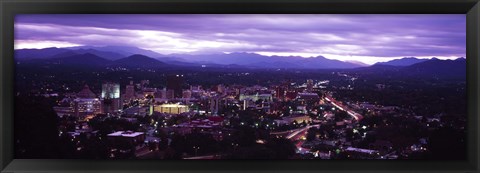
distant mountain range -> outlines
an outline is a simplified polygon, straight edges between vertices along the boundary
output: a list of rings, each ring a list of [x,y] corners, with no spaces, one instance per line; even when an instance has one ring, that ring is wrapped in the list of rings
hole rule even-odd
[[[148,57],[143,55],[137,54],[135,54],[122,59],[116,60],[109,64],[109,66],[128,67],[139,68],[137,67],[144,68],[153,68],[164,67],[168,64],[166,64],[157,60],[153,58]]]
[[[355,69],[349,69],[360,73],[364,73],[380,75],[386,76],[390,75],[408,77],[434,78],[443,78],[441,79],[450,78],[466,78],[466,58],[460,58],[453,60],[442,60],[434,58],[432,59],[426,59],[421,62],[417,63],[407,66],[401,66],[387,65],[384,63],[378,63],[368,67],[357,68]]]
[[[375,63],[378,65],[383,65],[400,66],[409,66],[418,63],[423,62],[429,60],[427,59],[420,59],[413,57],[404,57],[406,58],[391,60],[391,61]]]
[[[51,58],[37,59],[33,59],[25,61],[20,61],[26,64],[48,65],[52,65],[72,67],[113,67],[136,68],[161,68],[166,66],[167,64],[153,58],[142,55],[137,54],[116,60],[109,60],[94,54],[90,53],[78,54],[74,54],[62,53]]]
[[[406,67],[402,69],[403,74],[418,75],[422,75],[425,77],[457,77],[459,76],[466,77],[466,66],[467,66],[465,58],[460,58],[453,60],[441,60],[435,58],[430,60],[414,64]]]
[[[85,66],[100,67],[111,62],[111,61],[98,56],[90,53],[86,53],[84,54],[80,54],[70,55],[63,57],[58,57],[41,61],[42,60],[36,62],[40,63],[57,65],[78,66]]]
[[[50,59],[59,58],[77,55],[87,54],[91,54],[96,55],[105,59],[111,60],[115,60],[120,59],[126,56],[126,55],[119,54],[114,52],[103,51],[94,49],[77,49],[57,48],[47,48],[43,49],[23,49],[15,50],[15,59],[21,61],[37,59]]]
[[[108,52],[113,53],[119,55],[121,55],[120,58],[133,55],[137,54],[144,55],[146,56],[155,58],[160,57],[164,57],[165,55],[160,54],[156,52],[149,50],[141,49],[136,47],[122,46],[105,46],[101,47],[89,46],[79,46],[75,47],[70,47],[66,49],[68,49],[77,51],[80,50],[96,50],[102,52]],[[105,58],[110,59],[112,58],[105,57]],[[115,58],[118,59],[120,59],[119,58]]]
[[[322,56],[307,58],[302,57],[298,56],[266,56],[254,53],[237,52],[233,53],[227,53],[199,55],[179,54],[172,54],[168,56],[175,57],[180,57],[184,61],[198,63],[200,64],[205,63],[213,63],[225,65],[237,65],[249,67],[262,68],[287,68],[310,69],[339,69],[354,68],[361,67],[361,65],[354,63],[328,59]]]
[[[236,53],[226,53],[201,55],[177,54],[164,55],[148,50],[132,47],[107,46],[105,47],[81,46],[80,47],[60,48],[30,49],[21,49],[15,51],[15,57],[17,61],[23,61],[37,59],[51,59],[86,54],[92,54],[105,59],[115,61],[133,55],[142,55],[153,58],[166,63],[170,63],[183,66],[196,66],[200,65],[219,66],[242,66],[252,68],[287,68],[310,69],[344,69],[361,67],[363,65],[357,62],[346,62],[328,59],[321,56],[306,58],[298,56],[266,56],[253,53],[246,53],[242,52]]]
[[[157,68],[168,66],[193,66],[198,67],[202,66],[213,67],[244,68],[277,68],[300,69],[353,69],[357,68],[367,70],[385,70],[400,69],[400,67],[410,67],[412,71],[420,71],[426,69],[421,69],[421,63],[432,62],[436,62],[438,66],[444,65],[439,62],[449,62],[436,59],[420,59],[412,57],[407,57],[386,62],[382,62],[369,66],[357,61],[343,61],[328,59],[322,56],[306,58],[298,56],[266,56],[254,53],[250,53],[238,52],[234,53],[202,54],[193,55],[187,54],[174,54],[164,55],[155,52],[134,47],[108,46],[103,47],[83,46],[78,47],[62,48],[28,49],[23,49],[15,50],[15,58],[18,62],[41,63],[62,65],[75,65],[104,66],[134,67]],[[420,67],[412,66],[420,63]]]

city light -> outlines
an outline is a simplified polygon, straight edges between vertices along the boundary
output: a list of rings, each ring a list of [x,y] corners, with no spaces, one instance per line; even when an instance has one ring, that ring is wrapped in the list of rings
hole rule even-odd
[[[425,159],[431,158],[460,160],[466,139],[464,133],[467,128],[465,65],[464,36],[452,33],[464,32],[464,15],[447,15],[443,17],[424,16],[380,15],[376,17],[362,18],[352,15],[272,15],[249,15],[249,19],[237,14],[233,21],[227,14],[209,15],[178,15],[149,15],[141,20],[125,15],[121,18],[98,15],[79,17],[74,15],[64,19],[59,15],[51,15],[49,19],[34,15],[18,16],[16,27],[22,47],[44,43],[45,36],[64,40],[65,44],[80,46],[67,48],[15,49],[15,124],[19,131],[14,153],[20,153],[22,157],[49,155],[69,158],[122,159],[231,159],[260,156],[275,159]],[[58,150],[38,151],[38,148],[48,148],[47,144],[59,146]],[[440,37],[431,30],[446,35]],[[123,21],[129,21],[131,25],[125,26]],[[108,25],[118,29],[103,28]],[[84,33],[91,34],[87,40]],[[417,43],[421,48],[413,48]]]

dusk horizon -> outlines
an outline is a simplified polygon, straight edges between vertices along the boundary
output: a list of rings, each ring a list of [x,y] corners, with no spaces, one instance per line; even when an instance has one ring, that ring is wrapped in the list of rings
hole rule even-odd
[[[15,159],[87,159],[110,160],[124,159],[155,160],[197,159],[231,160],[245,159],[318,160],[464,160],[467,156],[467,75],[465,14],[425,15],[421,14],[321,15],[271,14],[246,15],[234,14],[188,15],[184,14],[158,15],[115,14],[107,15],[24,14],[16,16],[14,55],[15,68],[14,111]]]
[[[331,60],[356,61],[369,65],[407,57],[415,57],[419,59],[430,59],[434,57],[441,59],[455,59],[466,56],[465,15],[454,14],[436,15],[367,15],[363,14],[353,15],[281,15],[277,14],[261,15],[158,15],[82,15],[78,14],[72,15],[55,14],[57,15],[17,15],[15,26],[15,49],[39,49],[51,47],[64,48],[82,46],[102,47],[107,46],[119,46],[136,47],[165,55],[185,54],[194,55],[202,55],[240,52],[253,53],[265,56],[297,56],[306,58],[321,56]]]
[[[266,57],[279,58],[299,58],[303,59],[316,58],[324,58],[330,60],[336,60],[338,59],[334,59],[320,55],[314,56],[288,55],[289,56],[275,55],[264,55],[254,52],[232,52],[202,53],[196,54],[198,53],[183,53],[161,54],[158,52],[152,51],[159,54],[156,56],[151,56],[145,55],[141,53],[128,53],[132,54],[123,58],[127,58],[132,55],[143,55],[157,60],[162,61],[162,58],[171,58],[175,59],[179,61],[189,62],[181,58],[184,56],[200,56],[223,55],[231,55],[239,58],[243,58],[236,55],[258,55]],[[466,57],[453,57],[449,58],[427,57],[415,57],[409,56],[411,57],[385,58],[375,62],[364,62],[357,60],[338,60],[338,61],[359,65],[359,67],[365,67],[389,62],[399,60],[415,59],[422,60],[429,60],[436,59],[445,60],[449,60],[466,59]],[[151,51],[153,50],[141,49],[136,47],[128,46],[75,46],[73,47],[55,47],[37,48],[33,48],[15,49],[15,51],[24,50],[35,50],[58,49],[85,50],[95,50],[105,48],[119,48],[117,49],[126,48],[130,48],[142,50],[147,51]],[[88,55],[88,51],[83,53]],[[109,50],[105,52],[110,52]]]

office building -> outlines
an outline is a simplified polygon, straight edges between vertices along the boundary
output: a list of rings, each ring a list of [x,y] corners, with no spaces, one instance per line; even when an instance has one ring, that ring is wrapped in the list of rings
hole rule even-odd
[[[126,86],[125,92],[124,99],[127,100],[135,99],[135,87],[132,80],[131,82],[130,80],[130,84]]]
[[[157,105],[154,107],[154,111],[157,112],[161,113],[174,114],[179,114],[184,113],[189,111],[189,107],[187,105],[173,104],[163,104],[161,105]]]
[[[168,76],[167,77],[167,91],[169,90],[173,90],[174,97],[177,98],[181,98],[182,96],[182,89],[184,81],[184,76],[182,75],[170,75]]]
[[[102,84],[102,91],[101,95],[103,112],[106,113],[112,113],[121,109],[120,92],[120,85],[117,83],[116,83],[107,82]]]

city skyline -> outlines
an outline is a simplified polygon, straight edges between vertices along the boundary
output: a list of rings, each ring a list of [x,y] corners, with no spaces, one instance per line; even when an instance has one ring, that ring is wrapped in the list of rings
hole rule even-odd
[[[368,64],[406,57],[452,59],[465,57],[465,15],[459,14],[425,15],[319,15],[281,15],[277,14],[261,15],[120,15],[63,15],[20,15],[16,16],[15,29],[15,49],[34,48],[85,46],[133,46],[153,51],[165,55],[177,53],[182,54],[202,54],[244,52],[255,53],[263,55],[296,56],[308,57],[321,56],[330,59],[346,61],[358,61]]]
[[[300,159],[339,160],[388,159],[411,160],[461,160],[467,158],[467,62],[465,58],[465,15],[377,15],[242,15],[217,14],[207,15],[102,15],[27,14],[15,16],[15,85],[14,154],[16,159],[98,159],[102,160],[131,159],[171,160],[178,159]]]

